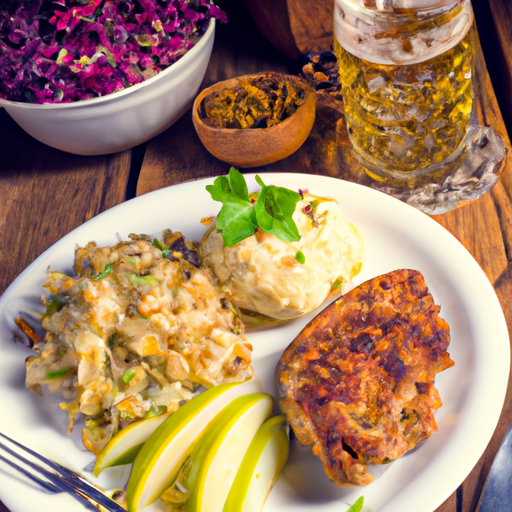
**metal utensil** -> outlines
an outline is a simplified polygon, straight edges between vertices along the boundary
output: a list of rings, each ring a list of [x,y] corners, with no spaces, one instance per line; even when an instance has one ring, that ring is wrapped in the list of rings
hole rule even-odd
[[[512,424],[511,424],[498,450],[482,492],[479,505],[478,512],[509,512],[512,508]]]
[[[11,457],[0,454],[0,459],[24,475],[50,493],[66,492],[74,497],[88,508],[96,511],[100,509],[108,512],[126,512],[125,509],[78,474],[37,453],[5,435],[0,433],[1,437],[8,441],[8,445],[0,441],[0,450]],[[23,456],[19,451],[28,454],[44,463],[45,467]],[[13,458],[17,459],[19,462],[14,461]]]

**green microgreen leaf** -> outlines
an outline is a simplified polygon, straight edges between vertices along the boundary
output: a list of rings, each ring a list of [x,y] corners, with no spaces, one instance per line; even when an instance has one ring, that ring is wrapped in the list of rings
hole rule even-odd
[[[360,497],[359,497],[357,501],[351,506],[347,512],[360,512],[363,506],[364,501],[364,497],[362,496]]]
[[[113,264],[111,263],[110,263],[106,265],[103,271],[99,274],[96,275],[91,278],[91,281],[96,281],[102,279],[112,272],[113,268]]]
[[[128,263],[135,268],[137,268],[137,262],[131,257],[127,256],[125,258]]]
[[[64,366],[62,368],[48,372],[46,376],[46,380],[52,380],[60,378],[65,376],[71,368],[70,366]]]
[[[145,285],[150,285],[155,283],[159,281],[157,278],[153,276],[139,276],[136,274],[132,272],[133,273],[130,273],[129,279],[132,284]]]
[[[52,294],[46,299],[48,304],[45,312],[44,317],[50,315],[58,311],[68,303],[67,299],[61,296],[56,294]]]
[[[249,194],[244,176],[232,166],[228,175],[216,178],[213,184],[206,187],[213,200],[224,203],[217,217],[216,228],[222,234],[225,246],[233,245],[253,235],[258,227],[263,231],[276,236],[286,242],[300,240],[300,234],[292,218],[297,203],[302,197],[297,193],[285,188],[274,186],[266,186],[258,175],[255,180],[261,187],[260,195]]]
[[[132,368],[128,368],[123,374],[122,377],[122,381],[125,385],[129,384],[134,377],[135,377],[136,373]]]
[[[295,256],[295,258],[299,263],[304,264],[305,264],[306,259],[304,254],[300,251],[298,251]]]
[[[155,238],[154,240],[153,238],[152,246],[162,251],[166,250],[165,249],[164,245],[162,243],[159,239]]]

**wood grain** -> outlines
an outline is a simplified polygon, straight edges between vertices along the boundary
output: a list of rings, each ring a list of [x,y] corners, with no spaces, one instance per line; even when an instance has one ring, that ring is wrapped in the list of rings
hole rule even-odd
[[[16,276],[40,254],[67,233],[87,220],[108,208],[125,200],[130,164],[130,151],[108,156],[96,157],[85,157],[68,154],[44,145],[27,135],[2,109],[0,113],[0,125],[2,129],[2,159],[0,169],[0,242],[0,294]]]
[[[327,50],[331,49],[333,40],[332,25],[332,18],[334,1],[316,0],[244,0],[259,30],[280,50],[293,59],[297,59],[302,54]]]
[[[487,32],[481,34],[482,40],[496,92],[501,104],[501,109],[509,130],[512,130],[512,3],[508,0],[487,0],[482,2],[474,2],[474,7],[479,17],[486,24]]]

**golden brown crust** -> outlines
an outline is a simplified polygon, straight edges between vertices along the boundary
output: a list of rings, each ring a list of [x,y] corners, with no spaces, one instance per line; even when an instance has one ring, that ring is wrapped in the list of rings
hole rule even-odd
[[[300,442],[312,446],[312,450],[322,461],[329,477],[339,485],[365,485],[374,479],[366,470],[369,463],[384,463],[397,459],[431,434],[437,427],[433,414],[442,404],[434,382],[435,375],[454,364],[447,351],[450,340],[448,324],[438,316],[438,310],[419,271],[401,269],[369,280],[331,304],[309,323],[284,352],[277,367],[278,386],[281,395],[280,404]]]

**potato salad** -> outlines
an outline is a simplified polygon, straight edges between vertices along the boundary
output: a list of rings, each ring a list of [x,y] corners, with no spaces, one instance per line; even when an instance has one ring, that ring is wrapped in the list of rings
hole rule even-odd
[[[194,245],[178,233],[167,231],[158,239],[134,235],[112,247],[98,247],[93,241],[76,250],[73,277],[57,271],[51,272],[45,287],[50,294],[42,298],[46,308],[42,323],[46,333],[44,340],[36,346],[36,356],[26,361],[28,388],[41,394],[43,385],[48,385],[50,392],[61,391],[66,401],[60,406],[68,411],[71,430],[76,414],[83,413],[85,420],[83,436],[85,446],[96,454],[120,428],[135,420],[166,412],[172,412],[199,392],[201,387],[210,387],[225,382],[244,381],[252,376],[251,347],[246,340],[238,311],[225,296],[216,289],[209,270],[200,267]]]
[[[212,268],[219,281],[222,290],[229,294],[237,306],[243,310],[259,313],[277,319],[289,319],[308,313],[322,304],[331,294],[340,292],[361,269],[364,250],[364,244],[356,228],[345,218],[336,200],[319,197],[303,191],[293,213],[293,220],[298,229],[299,237],[298,241],[285,241],[258,228],[254,234],[237,243],[227,246],[218,230],[212,227],[204,237],[199,248],[199,253],[204,265]]]

